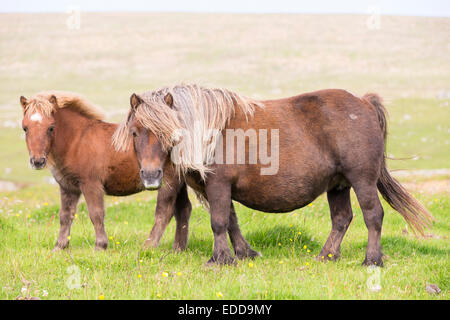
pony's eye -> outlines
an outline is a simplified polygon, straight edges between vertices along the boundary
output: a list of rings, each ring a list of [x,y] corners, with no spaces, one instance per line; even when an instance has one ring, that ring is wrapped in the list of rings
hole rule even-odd
[[[49,133],[52,133],[54,131],[54,127],[49,127],[48,130]]]
[[[23,130],[26,134],[28,130],[28,128],[27,127],[23,127]]]
[[[137,137],[137,135],[136,131],[133,131],[132,133],[133,137]]]

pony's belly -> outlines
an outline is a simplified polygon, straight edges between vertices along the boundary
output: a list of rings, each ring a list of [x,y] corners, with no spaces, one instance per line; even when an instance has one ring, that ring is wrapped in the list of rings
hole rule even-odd
[[[144,191],[144,187],[140,188],[133,187],[135,188],[121,189],[123,188],[117,189],[106,189],[105,187],[105,191],[106,195],[115,196],[126,196],[138,193]]]
[[[114,196],[125,196],[137,193],[142,191],[145,189],[143,185],[139,176],[123,177],[124,176],[116,178],[112,177],[107,180],[104,186],[106,194]]]
[[[289,212],[307,205],[325,191],[323,187],[317,186],[306,186],[298,185],[282,186],[278,184],[266,184],[254,183],[245,188],[233,188],[232,193],[232,198],[250,208],[261,211],[278,213],[279,212]]]
[[[233,201],[234,200],[252,209],[264,212],[273,213],[283,213],[290,212],[303,207],[307,205],[313,201],[305,200],[300,200],[293,203],[288,203],[283,200],[285,199],[278,198],[280,199],[275,198],[265,201],[256,201],[249,199],[241,197],[233,197]]]
[[[334,179],[335,175],[331,175],[327,172],[321,171],[310,171],[308,175],[302,170],[285,172],[280,170],[279,174],[271,176],[251,175],[242,174],[237,181],[232,187],[232,198],[237,201],[253,209],[266,212],[289,212],[307,205],[313,201],[319,196],[334,187],[330,184],[335,184]]]

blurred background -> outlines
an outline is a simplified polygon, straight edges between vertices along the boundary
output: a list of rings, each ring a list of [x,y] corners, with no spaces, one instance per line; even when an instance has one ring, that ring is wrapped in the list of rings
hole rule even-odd
[[[397,174],[409,183],[421,183],[419,188],[441,188],[449,192],[450,126],[450,5],[448,1],[241,1],[62,1],[1,1],[0,13],[0,191],[53,182],[49,170],[33,171],[29,168],[27,151],[20,124],[21,119],[20,94],[29,97],[42,90],[65,90],[79,93],[107,112],[107,121],[120,121],[128,109],[130,95],[181,82],[194,82],[204,85],[224,87],[254,98],[274,99],[326,88],[344,88],[358,95],[377,91],[384,99],[390,116],[387,152],[390,156],[410,159],[389,161],[392,169],[408,169]]]

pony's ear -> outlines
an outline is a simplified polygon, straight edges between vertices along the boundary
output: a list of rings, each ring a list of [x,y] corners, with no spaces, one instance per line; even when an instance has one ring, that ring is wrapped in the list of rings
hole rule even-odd
[[[133,110],[137,110],[136,109],[143,101],[137,94],[133,93],[130,98],[130,104]]]
[[[51,95],[49,99],[49,102],[52,104],[56,107],[58,107],[57,100],[57,99],[55,95]]]
[[[164,100],[167,105],[172,108],[173,106],[173,97],[171,93],[170,92],[165,95]]]
[[[20,102],[23,109],[23,111],[25,111],[27,103],[28,103],[27,99],[23,96],[20,97]]]

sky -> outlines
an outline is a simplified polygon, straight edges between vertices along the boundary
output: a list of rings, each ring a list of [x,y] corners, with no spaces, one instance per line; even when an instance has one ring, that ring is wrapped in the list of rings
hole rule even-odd
[[[244,13],[347,13],[366,14],[378,10],[380,14],[393,15],[434,16],[450,17],[450,0],[323,0],[228,0],[224,1],[214,0],[134,0],[121,1],[117,0],[61,0],[57,1],[43,0],[0,0],[0,12],[65,12],[71,8],[76,8],[82,11],[139,11],[162,12],[221,12]]]

